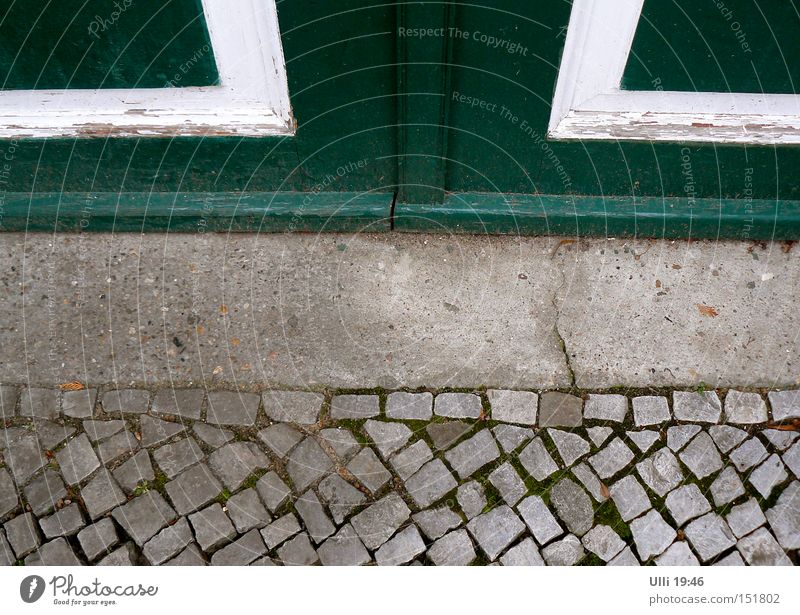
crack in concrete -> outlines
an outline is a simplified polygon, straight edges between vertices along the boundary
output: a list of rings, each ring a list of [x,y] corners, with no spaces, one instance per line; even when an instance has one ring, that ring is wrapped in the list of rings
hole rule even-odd
[[[565,359],[565,363],[569,376],[571,388],[577,387],[576,377],[566,342],[559,328],[559,322],[561,315],[561,309],[558,304],[558,295],[561,290],[566,284],[566,277],[563,268],[559,267],[558,271],[561,278],[561,283],[554,289],[551,297],[551,301],[555,312],[553,331],[556,336]]]

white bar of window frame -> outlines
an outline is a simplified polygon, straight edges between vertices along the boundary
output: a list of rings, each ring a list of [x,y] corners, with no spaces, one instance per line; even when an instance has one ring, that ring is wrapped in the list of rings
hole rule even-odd
[[[800,143],[800,96],[788,94],[768,94],[621,90],[620,86],[641,15],[644,0],[574,0],[552,107],[548,135],[553,140],[625,140],[728,143],[776,145]]]
[[[12,90],[0,92],[0,138],[196,136],[266,136],[295,134],[296,126],[292,114],[275,0],[202,0],[211,45],[219,75],[219,85],[206,87],[179,87],[112,89]]]

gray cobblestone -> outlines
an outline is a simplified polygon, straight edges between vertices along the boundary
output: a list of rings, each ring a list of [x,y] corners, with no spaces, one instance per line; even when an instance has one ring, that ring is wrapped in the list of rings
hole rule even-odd
[[[698,566],[700,563],[697,558],[685,542],[676,541],[663,553],[659,556],[655,558],[656,565],[663,566]]]
[[[513,507],[526,495],[527,489],[524,483],[512,465],[508,462],[505,462],[489,474],[489,480],[498,491],[503,499],[509,506]]]
[[[364,419],[374,417],[379,415],[379,397],[376,395],[338,395],[333,397],[331,404],[331,417],[335,419]]]
[[[492,431],[502,450],[507,453],[513,452],[524,443],[534,437],[534,431],[529,428],[525,428],[514,425],[501,424],[494,427]]]
[[[234,491],[240,488],[246,479],[259,470],[266,470],[270,468],[270,461],[254,442],[232,442],[214,451],[209,457],[208,463],[212,471],[230,491]]]
[[[213,554],[211,560],[211,564],[215,566],[245,566],[267,553],[262,539],[258,531],[254,529],[242,536],[232,543],[222,548]]]
[[[315,564],[319,558],[310,541],[306,533],[302,533],[288,541],[278,549],[278,555],[283,564],[289,566],[305,566]]]
[[[274,521],[264,528],[261,532],[262,537],[265,543],[270,550],[281,544],[302,530],[296,516],[292,513],[288,513]]]
[[[783,482],[788,478],[788,474],[780,458],[777,454],[773,454],[765,461],[750,473],[748,480],[765,499],[769,497],[775,487]]]
[[[20,416],[25,417],[35,417],[53,420],[58,418],[60,413],[60,404],[59,393],[56,389],[38,388],[27,388],[22,390],[20,401]]]
[[[627,436],[636,446],[642,453],[646,453],[660,439],[660,435],[657,431],[651,430],[643,430],[639,431],[628,431]]]
[[[220,447],[234,439],[234,434],[229,430],[197,422],[193,426],[193,430],[196,436],[203,442],[211,448],[215,449]]]
[[[366,501],[366,496],[337,474],[333,474],[322,481],[319,486],[319,491],[320,495],[326,502],[333,518],[337,525],[342,523],[346,518],[350,512],[362,504]]]
[[[459,505],[468,521],[482,513],[487,504],[487,501],[484,489],[477,481],[470,481],[459,486],[457,490],[456,497]]]
[[[272,513],[276,512],[288,499],[291,493],[289,488],[276,472],[270,471],[260,478],[256,484],[256,489],[263,502]]]
[[[710,491],[717,507],[722,506],[731,502],[745,493],[744,485],[735,470],[729,465],[716,477],[710,487]]]
[[[581,463],[572,468],[572,473],[581,483],[598,503],[602,503],[608,499],[607,491],[605,490],[603,485],[598,478],[586,463]]]
[[[125,493],[131,493],[140,485],[146,483],[152,483],[155,479],[155,475],[148,451],[142,450],[114,470],[113,475]]]
[[[397,493],[391,493],[351,518],[351,524],[366,547],[371,550],[375,550],[387,541],[395,532],[410,516],[410,510]]]
[[[414,514],[412,518],[417,525],[430,540],[437,540],[451,530],[460,526],[462,522],[461,517],[455,512],[447,507],[441,507],[439,508],[425,510]]]
[[[294,391],[271,391],[263,394],[262,399],[264,410],[267,416],[273,420],[306,425],[314,424],[318,422],[321,409],[324,399],[322,395],[310,392]]]
[[[683,421],[715,424],[719,422],[721,414],[721,403],[716,393],[712,391],[708,391],[700,393],[679,391],[673,392],[673,407],[674,415],[676,420]]]
[[[50,469],[46,469],[43,474],[31,482],[24,490],[25,498],[30,506],[32,511],[35,515],[40,516],[49,512],[54,509],[59,501],[67,497],[67,492],[63,481],[57,473]]]
[[[642,396],[637,397],[632,400],[634,418],[635,423],[638,427],[642,427],[661,424],[670,420],[671,416],[667,399],[660,396]]]
[[[426,464],[417,472],[405,482],[406,490],[419,508],[426,508],[457,487],[457,483],[454,477],[439,459],[434,459]]]
[[[126,428],[126,421],[119,419],[115,420],[84,420],[82,423],[84,430],[91,441],[95,443],[106,439],[118,433]]]
[[[307,437],[293,449],[289,456],[289,460],[286,467],[288,473],[298,492],[302,492],[313,483],[326,474],[333,468],[333,462],[313,438]]]
[[[204,394],[204,391],[200,389],[164,389],[155,394],[152,405],[152,413],[159,415],[164,415],[173,416],[195,420],[200,419]]]
[[[406,444],[411,437],[412,433],[408,427],[400,423],[394,423],[369,419],[364,423],[364,430],[373,442],[378,451],[383,459],[387,459]]]
[[[501,505],[469,521],[467,528],[489,560],[494,562],[500,554],[524,532],[525,525],[508,505]]]
[[[79,532],[77,537],[83,551],[87,558],[92,562],[102,555],[106,554],[120,541],[114,524],[109,517],[105,517],[94,524],[86,527]]]
[[[214,476],[205,464],[199,464],[190,468],[173,480],[168,482],[165,487],[168,495],[180,515],[185,515],[195,511],[209,503],[221,493],[223,488],[219,481]]]
[[[756,500],[752,498],[743,503],[732,507],[726,518],[726,522],[733,533],[737,538],[741,538],[765,524],[767,520],[761,508]]]
[[[667,447],[660,449],[643,461],[636,464],[637,472],[648,487],[658,495],[662,497],[677,487],[683,482],[684,476],[677,458]]]
[[[610,495],[623,521],[629,521],[653,507],[644,489],[637,479],[633,475],[629,475],[622,478],[612,485],[610,489]]]
[[[800,482],[794,481],[784,489],[774,506],[766,511],[766,516],[773,531],[780,545],[787,550],[793,550],[800,549]]]
[[[52,539],[58,537],[62,537],[75,535],[85,526],[85,522],[79,506],[74,502],[46,518],[40,519],[39,524],[43,534],[46,539]]]
[[[115,509],[112,514],[114,519],[140,547],[167,525],[177,518],[175,511],[163,498],[159,493],[150,491],[131,500],[126,504]]]
[[[398,533],[378,549],[375,555],[375,558],[378,565],[399,565],[407,563],[419,555],[425,552],[426,548],[417,528],[412,524]]]
[[[325,541],[317,550],[318,555],[322,564],[328,566],[360,566],[369,563],[371,559],[368,552],[350,524],[347,524],[334,536]]]
[[[419,440],[392,456],[390,463],[392,467],[398,475],[404,481],[418,471],[422,466],[433,458],[432,450],[424,440]]]
[[[143,549],[143,553],[148,562],[152,565],[159,565],[176,556],[194,541],[192,531],[186,518],[182,516],[176,523],[167,527],[162,530],[145,544]]]
[[[550,437],[553,441],[565,466],[569,467],[582,457],[589,453],[590,447],[588,443],[577,434],[550,428],[547,431]]]
[[[538,397],[536,393],[522,391],[498,390],[488,390],[487,394],[491,408],[491,415],[493,420],[521,425],[534,426],[537,419]]]
[[[705,562],[720,554],[735,544],[736,540],[723,518],[714,513],[710,513],[691,522],[684,530],[687,538],[699,556],[701,560]]]
[[[584,535],[582,541],[585,548],[596,555],[605,562],[607,562],[614,558],[625,547],[625,543],[613,529],[609,526],[600,524],[596,526]]]
[[[189,515],[189,521],[193,528],[196,541],[202,550],[208,553],[213,551],[232,541],[236,534],[235,528],[219,503],[215,503],[202,510]]]
[[[587,435],[596,447],[601,447],[603,443],[607,441],[609,437],[613,434],[613,430],[609,427],[605,426],[596,426],[587,428]]]
[[[710,505],[696,484],[687,484],[676,489],[668,494],[665,501],[667,508],[675,521],[680,526],[692,519],[704,515],[712,509]]]
[[[585,552],[580,540],[575,535],[569,534],[562,539],[545,546],[542,550],[542,555],[549,566],[571,566],[580,562],[585,557]]]
[[[444,423],[433,423],[426,426],[426,430],[433,442],[434,446],[437,450],[445,450],[451,446],[472,429],[471,425],[460,421],[451,421]]]
[[[617,436],[602,450],[589,458],[589,463],[601,479],[611,478],[633,461],[634,455],[628,446]]]
[[[629,405],[628,400],[625,396],[616,394],[590,394],[586,402],[584,410],[584,418],[589,419],[621,423],[624,421],[629,409]]]
[[[281,423],[265,428],[259,432],[258,437],[273,453],[282,458],[287,456],[292,449],[303,439],[303,435],[291,426]]]
[[[90,443],[88,438],[85,434],[81,434],[72,440],[62,449],[56,455],[56,460],[58,463],[63,477],[68,485],[75,485],[81,482],[89,476],[100,466],[100,462],[97,457]]]
[[[260,401],[259,396],[254,394],[238,392],[217,391],[208,393],[207,422],[215,425],[236,426],[251,426],[255,424]]]
[[[16,509],[19,504],[19,498],[14,484],[8,471],[4,468],[0,468],[0,520]]]
[[[560,469],[549,453],[540,437],[535,437],[522,451],[519,455],[519,460],[529,475],[538,481],[542,481]]]
[[[37,548],[41,544],[41,540],[35,517],[30,513],[25,513],[14,518],[6,522],[3,527],[5,532],[6,538],[10,545],[17,559],[22,559]]]
[[[441,393],[434,398],[434,414],[444,417],[451,418],[459,418],[476,419],[480,417],[482,412],[482,406],[480,398],[476,395],[468,393]]]
[[[62,393],[61,405],[63,414],[68,417],[75,418],[89,418],[93,416],[97,397],[97,390],[89,388],[75,391],[66,391]]]
[[[120,459],[127,454],[137,451],[140,447],[139,443],[133,434],[127,431],[123,431],[100,443],[97,447],[97,453],[100,460],[104,466]]]
[[[749,436],[744,430],[728,425],[715,425],[710,427],[708,431],[721,453],[726,454],[731,450],[737,446]]]
[[[702,479],[715,473],[723,467],[722,459],[712,439],[706,432],[701,431],[678,455],[680,459],[698,479]]]
[[[753,424],[766,422],[768,418],[767,408],[765,402],[759,394],[730,390],[727,394],[725,400],[725,420],[727,423],[742,424]]]
[[[356,478],[374,494],[382,488],[391,478],[391,474],[381,462],[371,448],[365,447],[352,460],[347,466],[348,471],[352,473]]]
[[[775,539],[765,528],[761,528],[739,540],[736,545],[738,550],[747,563],[752,566],[756,565],[763,566],[778,566],[776,565],[789,566],[793,564]]]
[[[680,425],[678,426],[673,426],[668,428],[667,433],[667,445],[672,451],[676,453],[689,443],[700,430],[702,428],[698,425]]]
[[[419,393],[394,392],[387,397],[386,411],[387,417],[394,419],[417,420],[429,420],[432,416],[433,395],[427,392]]]
[[[733,451],[729,456],[730,460],[740,472],[746,472],[768,457],[768,452],[762,443],[756,438],[750,438]]]
[[[233,523],[238,533],[244,534],[253,529],[260,529],[264,527],[271,521],[271,517],[262,503],[257,492],[254,488],[250,488],[233,495],[226,503],[228,515]]]
[[[532,538],[529,537],[524,539],[518,544],[510,549],[500,558],[500,562],[505,566],[544,566],[545,563],[538,550]]]
[[[462,480],[468,477],[487,464],[499,458],[500,451],[489,430],[485,429],[479,431],[473,436],[457,445],[445,453],[445,457],[448,462]]]
[[[310,490],[306,492],[295,501],[295,509],[302,520],[307,531],[311,537],[314,543],[319,544],[327,538],[335,533],[336,529],[327,515],[323,506],[314,492]]]
[[[594,510],[591,500],[584,490],[569,478],[564,478],[554,485],[550,492],[551,503],[555,508],[558,515],[569,531],[580,537],[587,533],[594,524]]]
[[[120,390],[113,390],[105,392],[102,398],[102,404],[104,412],[112,416],[131,414],[146,414],[149,408],[150,392],[146,390],[130,389],[122,389]]]
[[[107,470],[103,469],[94,476],[91,480],[81,491],[81,497],[92,520],[95,520],[118,506],[123,505],[126,501],[126,497],[114,478]]]
[[[435,541],[428,551],[427,555],[432,562],[438,566],[466,566],[473,562],[477,556],[472,543],[466,530],[461,529],[449,533]]]
[[[565,532],[544,502],[541,497],[533,495],[527,498],[521,502],[517,508],[525,523],[528,527],[536,540],[541,545],[546,544],[555,538],[563,534]]]
[[[321,441],[329,445],[339,459],[344,460],[350,459],[361,447],[351,432],[346,429],[340,428],[328,428],[320,431],[319,434]]]
[[[25,558],[25,566],[80,566],[81,562],[77,557],[66,539],[62,537],[42,545],[38,550]]]
[[[631,521],[630,527],[639,557],[644,561],[661,554],[669,547],[677,535],[675,530],[665,522],[662,516],[656,510],[650,510],[647,514]]]
[[[556,392],[548,392],[541,395],[540,401],[539,418],[539,423],[540,427],[578,427],[582,425],[583,413],[583,401],[577,396]]]
[[[164,474],[169,478],[173,478],[189,467],[203,460],[205,456],[202,450],[192,437],[186,437],[174,443],[162,446],[154,451],[153,456],[157,465]]]
[[[782,421],[792,419],[800,418],[800,390],[794,390],[790,391],[771,391],[768,396],[772,410],[772,416],[774,421]]]
[[[184,426],[180,424],[163,420],[145,415],[141,417],[140,423],[141,427],[141,445],[145,447],[151,447],[166,441],[185,430]]]

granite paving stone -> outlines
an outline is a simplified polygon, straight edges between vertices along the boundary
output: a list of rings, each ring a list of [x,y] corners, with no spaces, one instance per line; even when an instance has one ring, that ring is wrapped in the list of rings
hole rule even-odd
[[[193,543],[190,545],[174,558],[165,563],[166,566],[203,566],[207,565],[205,560],[197,545]]]
[[[405,482],[406,490],[419,508],[426,508],[440,499],[458,486],[456,480],[440,459],[434,459],[426,464]]]
[[[288,513],[274,521],[261,530],[262,537],[267,547],[271,550],[301,531],[301,527],[297,518],[293,513]]]
[[[742,429],[728,425],[714,425],[709,427],[708,431],[721,453],[726,454],[742,442],[748,438],[748,433]]]
[[[660,439],[660,435],[657,431],[651,430],[642,430],[640,431],[630,431],[626,432],[627,437],[631,440],[642,453],[646,453]]]
[[[264,506],[255,488],[248,488],[230,497],[226,504],[227,512],[238,533],[244,534],[253,529],[259,529],[264,527],[271,521],[271,517]]]
[[[739,476],[731,466],[726,466],[714,480],[709,489],[716,507],[723,506],[733,501],[745,493],[745,488]]]
[[[142,450],[113,470],[112,474],[124,492],[131,493],[140,485],[153,483],[155,479],[155,473],[150,458],[149,451]]]
[[[781,546],[787,550],[795,550],[800,549],[800,482],[794,481],[784,489],[773,507],[767,509],[766,516],[769,521],[770,526]]]
[[[285,543],[278,549],[278,556],[283,564],[287,566],[306,566],[316,564],[319,560],[318,556],[311,543],[307,534],[301,533]]]
[[[132,389],[121,389],[117,390],[111,390],[104,393],[101,401],[104,412],[109,415],[124,415],[129,414],[133,415],[140,414],[144,414],[148,412],[150,399],[150,392],[146,390]]]
[[[222,492],[223,487],[205,464],[198,464],[187,470],[176,478],[166,483],[165,489],[177,512],[181,515],[185,515],[195,511],[214,500]]]
[[[772,446],[774,448],[781,451],[786,450],[800,438],[800,434],[796,431],[787,431],[779,429],[764,429],[761,434]]]
[[[318,423],[322,406],[324,402],[324,396],[318,393],[303,391],[269,391],[262,394],[262,400],[264,411],[269,418],[275,421],[294,423],[304,425],[309,425]]]
[[[152,565],[159,565],[169,560],[177,555],[192,543],[194,539],[193,534],[186,517],[181,517],[175,523],[164,528],[144,545],[143,553],[148,562]]]
[[[157,392],[154,397],[152,404],[152,414],[173,416],[195,420],[200,419],[203,404],[204,392],[202,389],[165,389]]]
[[[97,454],[102,464],[106,465],[120,459],[124,456],[139,450],[140,446],[138,441],[134,435],[127,431],[123,431],[100,443],[97,447]]]
[[[386,414],[388,418],[406,420],[428,420],[432,417],[433,395],[428,392],[417,393],[395,392],[388,395],[386,406]]]
[[[796,443],[782,455],[782,459],[785,465],[791,470],[795,477],[800,478],[800,442]]]
[[[582,543],[587,550],[596,555],[606,563],[612,559],[626,547],[625,543],[613,529],[607,525],[599,524],[593,528],[583,536]]]
[[[423,440],[418,440],[393,456],[390,460],[390,464],[399,477],[404,481],[418,471],[422,466],[433,458],[433,454],[427,443]]]
[[[63,481],[58,473],[53,470],[48,468],[43,473],[24,488],[24,496],[33,513],[39,517],[53,510],[58,504],[62,500],[67,497],[67,492]]]
[[[107,470],[103,469],[92,478],[88,484],[81,489],[81,497],[88,513],[91,519],[95,520],[118,506],[124,504],[127,500],[121,488],[111,474]]]
[[[544,443],[541,437],[535,437],[520,453],[518,457],[520,462],[531,477],[538,481],[542,481],[560,469],[546,448]]]
[[[605,426],[596,426],[587,428],[587,434],[595,447],[601,447],[603,443],[607,441],[609,437],[613,434],[612,428]]]
[[[140,547],[167,525],[177,518],[176,512],[164,499],[158,492],[150,491],[131,500],[126,504],[115,509],[112,513],[114,519]]]
[[[667,431],[667,445],[674,453],[680,451],[684,446],[690,442],[701,429],[700,425],[680,425],[669,427]]]
[[[579,538],[569,533],[569,535],[544,547],[541,553],[548,566],[571,566],[579,563],[585,557],[585,552],[582,544]]]
[[[295,447],[289,455],[288,462],[286,468],[290,478],[296,489],[301,492],[330,471],[333,467],[333,462],[315,440],[311,437],[307,437]]]
[[[680,459],[698,479],[702,479],[713,474],[718,471],[723,467],[722,459],[712,439],[705,431],[701,431],[683,450],[678,453]]]
[[[399,495],[395,493],[391,493],[366,508],[351,519],[351,524],[366,547],[371,550],[375,550],[385,543],[410,516],[411,511]]]
[[[657,566],[699,566],[700,563],[686,542],[676,541],[663,553],[654,560]]]
[[[261,499],[269,510],[274,513],[279,509],[288,501],[291,491],[286,484],[275,471],[270,471],[260,477],[256,483],[256,489]]]
[[[287,456],[292,449],[303,439],[303,434],[292,427],[283,423],[278,423],[264,429],[258,433],[258,437],[273,453],[282,458]]]
[[[659,496],[664,497],[667,493],[680,485],[684,479],[683,472],[677,459],[670,449],[663,447],[644,460],[636,464],[637,471],[646,485]]]
[[[710,560],[736,544],[736,539],[724,519],[715,513],[711,512],[689,523],[684,530],[686,537],[703,562]]]
[[[466,530],[460,529],[449,533],[436,540],[428,550],[427,556],[434,565],[441,566],[466,566],[472,563],[477,556],[472,542]]]
[[[532,538],[528,537],[515,546],[510,548],[504,555],[500,557],[500,562],[505,566],[544,566],[545,563],[541,555]]]
[[[675,391],[673,394],[673,409],[675,420],[682,421],[715,424],[719,422],[721,414],[721,403],[717,394],[713,391],[697,392]]]
[[[513,452],[524,443],[533,438],[535,434],[532,429],[506,424],[501,424],[496,426],[491,430],[494,436],[503,451],[507,453]]]
[[[586,401],[584,409],[584,418],[595,420],[622,423],[625,419],[629,409],[628,399],[624,395],[614,394],[590,394]]]
[[[135,558],[132,545],[130,543],[126,543],[116,549],[102,559],[96,564],[99,566],[133,566],[135,562]]]
[[[775,487],[785,481],[788,477],[787,471],[780,458],[777,454],[772,454],[769,458],[751,472],[748,477],[748,480],[765,499],[769,497]]]
[[[39,520],[40,529],[47,540],[58,537],[75,535],[86,525],[81,510],[77,503],[72,503],[49,516]]]
[[[260,397],[256,394],[228,391],[215,391],[208,393],[206,415],[206,421],[211,424],[229,426],[254,426],[260,402]]]
[[[25,566],[80,566],[82,564],[65,538],[61,537],[51,541],[39,547],[36,551],[25,558]]]
[[[487,504],[487,500],[483,486],[476,481],[470,481],[459,486],[456,493],[456,498],[459,505],[467,520],[471,519],[482,513]]]
[[[713,566],[747,566],[738,551],[732,551],[732,552],[714,562]]]
[[[608,491],[591,469],[586,463],[580,463],[572,468],[573,474],[590,494],[598,503],[602,503],[608,499]]]
[[[181,424],[145,415],[140,418],[141,436],[140,444],[144,447],[150,447],[165,442],[171,438],[185,430],[185,426]]]
[[[13,478],[18,485],[23,484],[48,462],[35,435],[26,431],[15,428],[11,428],[4,431],[0,430],[0,445],[5,448],[4,456]]]
[[[22,390],[20,398],[20,409],[19,414],[23,417],[35,417],[53,420],[58,418],[60,413],[60,398],[58,390],[45,388],[27,388]]]
[[[435,448],[440,451],[448,448],[454,444],[472,429],[471,425],[461,421],[450,421],[443,423],[432,423],[426,426],[426,431],[431,439]]]
[[[563,478],[550,489],[550,500],[555,509],[557,514],[569,531],[578,536],[582,536],[590,530],[594,521],[594,509],[590,498],[580,486],[569,478]]]
[[[56,422],[43,419],[33,418],[33,430],[36,434],[43,449],[52,451],[68,439],[77,432],[76,428],[62,422]]]
[[[544,545],[561,535],[565,532],[541,497],[536,495],[533,495],[528,497],[519,504],[517,508],[522,518],[539,545]]]
[[[474,394],[468,393],[441,393],[434,398],[434,414],[444,417],[451,418],[457,418],[476,419],[480,417],[483,411],[480,397]]]
[[[126,428],[126,421],[119,419],[114,420],[84,420],[82,423],[83,428],[90,440],[95,443],[106,439],[118,433]]]
[[[749,566],[791,566],[792,562],[783,550],[772,534],[764,528],[760,528],[754,532],[740,539],[736,544],[737,549]]]
[[[383,459],[386,460],[393,454],[404,446],[408,442],[412,435],[411,431],[405,424],[369,419],[364,424],[364,429],[374,444]]]
[[[84,554],[90,561],[94,561],[101,556],[106,554],[115,546],[119,543],[119,537],[113,521],[110,518],[106,517],[82,529],[77,536],[78,541]]]
[[[610,487],[609,491],[610,495],[623,521],[629,521],[652,508],[652,504],[646,492],[639,481],[632,475],[627,475],[619,480]]]
[[[589,458],[589,463],[601,479],[607,479],[614,476],[633,461],[634,455],[628,446],[617,436],[604,448]]]
[[[173,478],[189,467],[201,461],[205,458],[205,454],[200,447],[192,437],[187,437],[170,444],[164,445],[153,451],[153,458],[160,469],[169,479]]]
[[[81,434],[72,440],[62,449],[56,453],[55,457],[67,485],[76,485],[86,479],[101,465],[86,434]]]
[[[548,392],[541,395],[540,399],[539,416],[539,427],[578,427],[582,425],[583,415],[583,403],[582,399],[573,395],[557,392]]]
[[[3,527],[6,538],[12,549],[17,559],[22,559],[27,555],[35,550],[41,543],[41,539],[36,520],[33,514],[29,513],[24,513],[6,522]]]
[[[347,470],[351,473],[365,486],[374,494],[382,487],[390,481],[392,477],[391,473],[387,469],[381,462],[371,448],[365,447],[353,458],[347,466]]]
[[[683,525],[690,520],[703,515],[712,510],[711,506],[696,484],[692,483],[681,486],[669,493],[665,500],[665,504],[671,515],[679,527]]]
[[[12,480],[11,476],[5,468],[0,468],[0,520],[16,509],[19,504],[19,499],[16,488]]]
[[[641,565],[634,554],[632,549],[628,546],[619,554],[608,563],[609,566],[639,566]]]
[[[6,420],[16,416],[18,402],[20,395],[20,391],[16,386],[8,385],[0,385],[0,419]]]
[[[768,452],[759,439],[755,438],[750,438],[733,451],[729,456],[730,460],[740,472],[745,472],[760,463],[768,457]]]
[[[772,419],[777,422],[800,418],[800,390],[791,390],[789,391],[773,391],[769,392],[768,396],[772,412]]]
[[[343,478],[337,474],[332,474],[320,482],[318,490],[321,497],[327,504],[332,517],[338,526],[348,517],[349,513],[366,501],[366,496]]]
[[[445,506],[439,508],[423,510],[412,515],[413,521],[429,539],[434,541],[444,536],[447,532],[460,526],[462,522],[461,518],[455,511]]]
[[[525,531],[525,525],[509,506],[501,505],[470,520],[467,525],[469,532],[490,561],[496,560],[499,555]]]
[[[211,564],[215,566],[244,566],[248,565],[253,561],[265,555],[267,550],[261,537],[258,531],[253,529],[242,536],[230,544],[222,548],[214,553],[211,558]]]
[[[330,428],[319,431],[320,440],[331,448],[337,457],[342,460],[347,460],[360,450],[361,446],[351,432],[343,428]]]
[[[321,563],[326,566],[359,566],[367,564],[371,561],[369,553],[350,524],[345,524],[337,534],[328,539],[318,547],[317,552]]]
[[[73,418],[89,418],[93,416],[98,393],[97,389],[91,388],[72,391],[65,391],[62,393],[61,406],[61,411],[65,416]]]
[[[725,413],[725,422],[736,424],[754,424],[767,422],[768,418],[767,408],[763,398],[758,394],[731,390],[726,394],[724,407]]]
[[[332,398],[330,411],[332,419],[364,419],[378,416],[380,412],[379,399],[378,395],[337,395]]]
[[[538,396],[535,392],[490,389],[487,394],[491,409],[492,420],[529,426],[535,426],[537,418]]]
[[[195,435],[204,443],[213,449],[220,447],[234,439],[234,433],[230,430],[208,425],[204,423],[196,422],[192,428]]]
[[[235,528],[219,503],[215,503],[203,509],[188,516],[193,529],[196,541],[202,550],[209,553],[232,541],[236,535]]]
[[[208,464],[212,471],[230,491],[237,491],[246,480],[257,471],[269,469],[271,464],[268,458],[255,443],[238,441],[227,444],[213,452],[209,457]]]
[[[654,425],[659,425],[670,420],[671,416],[667,398],[660,396],[642,396],[635,397],[632,401],[634,420],[637,427],[644,427]]]
[[[425,552],[426,547],[417,527],[412,524],[399,532],[385,543],[376,551],[375,556],[376,563],[383,566],[388,565],[401,565],[407,563],[419,555]]]
[[[738,539],[750,533],[765,524],[767,520],[759,504],[753,497],[743,503],[732,507],[725,518],[726,522],[733,533]]]
[[[547,432],[555,445],[565,466],[569,467],[582,457],[589,453],[590,449],[590,444],[580,436],[574,433],[564,431],[550,428]]]
[[[336,529],[327,514],[323,505],[313,491],[310,490],[306,492],[295,501],[295,509],[302,520],[306,529],[315,544],[319,544],[327,538],[335,533]]]
[[[457,445],[445,453],[445,458],[462,480],[468,477],[487,464],[499,458],[500,452],[494,439],[487,428],[479,431],[473,436]]]
[[[656,510],[651,510],[644,515],[633,520],[629,524],[639,558],[645,561],[664,552],[673,542],[677,534],[674,528],[665,522],[662,516]]]
[[[509,462],[504,462],[489,474],[489,480],[498,491],[505,502],[512,507],[516,505],[527,493],[527,488],[517,472]]]

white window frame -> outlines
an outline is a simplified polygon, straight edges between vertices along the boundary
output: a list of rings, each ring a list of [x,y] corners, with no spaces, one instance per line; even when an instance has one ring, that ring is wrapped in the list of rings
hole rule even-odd
[[[800,96],[788,94],[767,94],[620,90],[620,86],[641,14],[644,0],[574,0],[553,103],[548,133],[550,138],[568,140],[592,140],[599,139],[762,144],[771,145],[800,143]]]
[[[0,92],[0,138],[195,136],[258,136],[294,134],[296,127],[292,116],[275,0],[203,0],[205,17],[219,76],[219,85],[208,87],[184,87],[105,89],[19,90]]]

